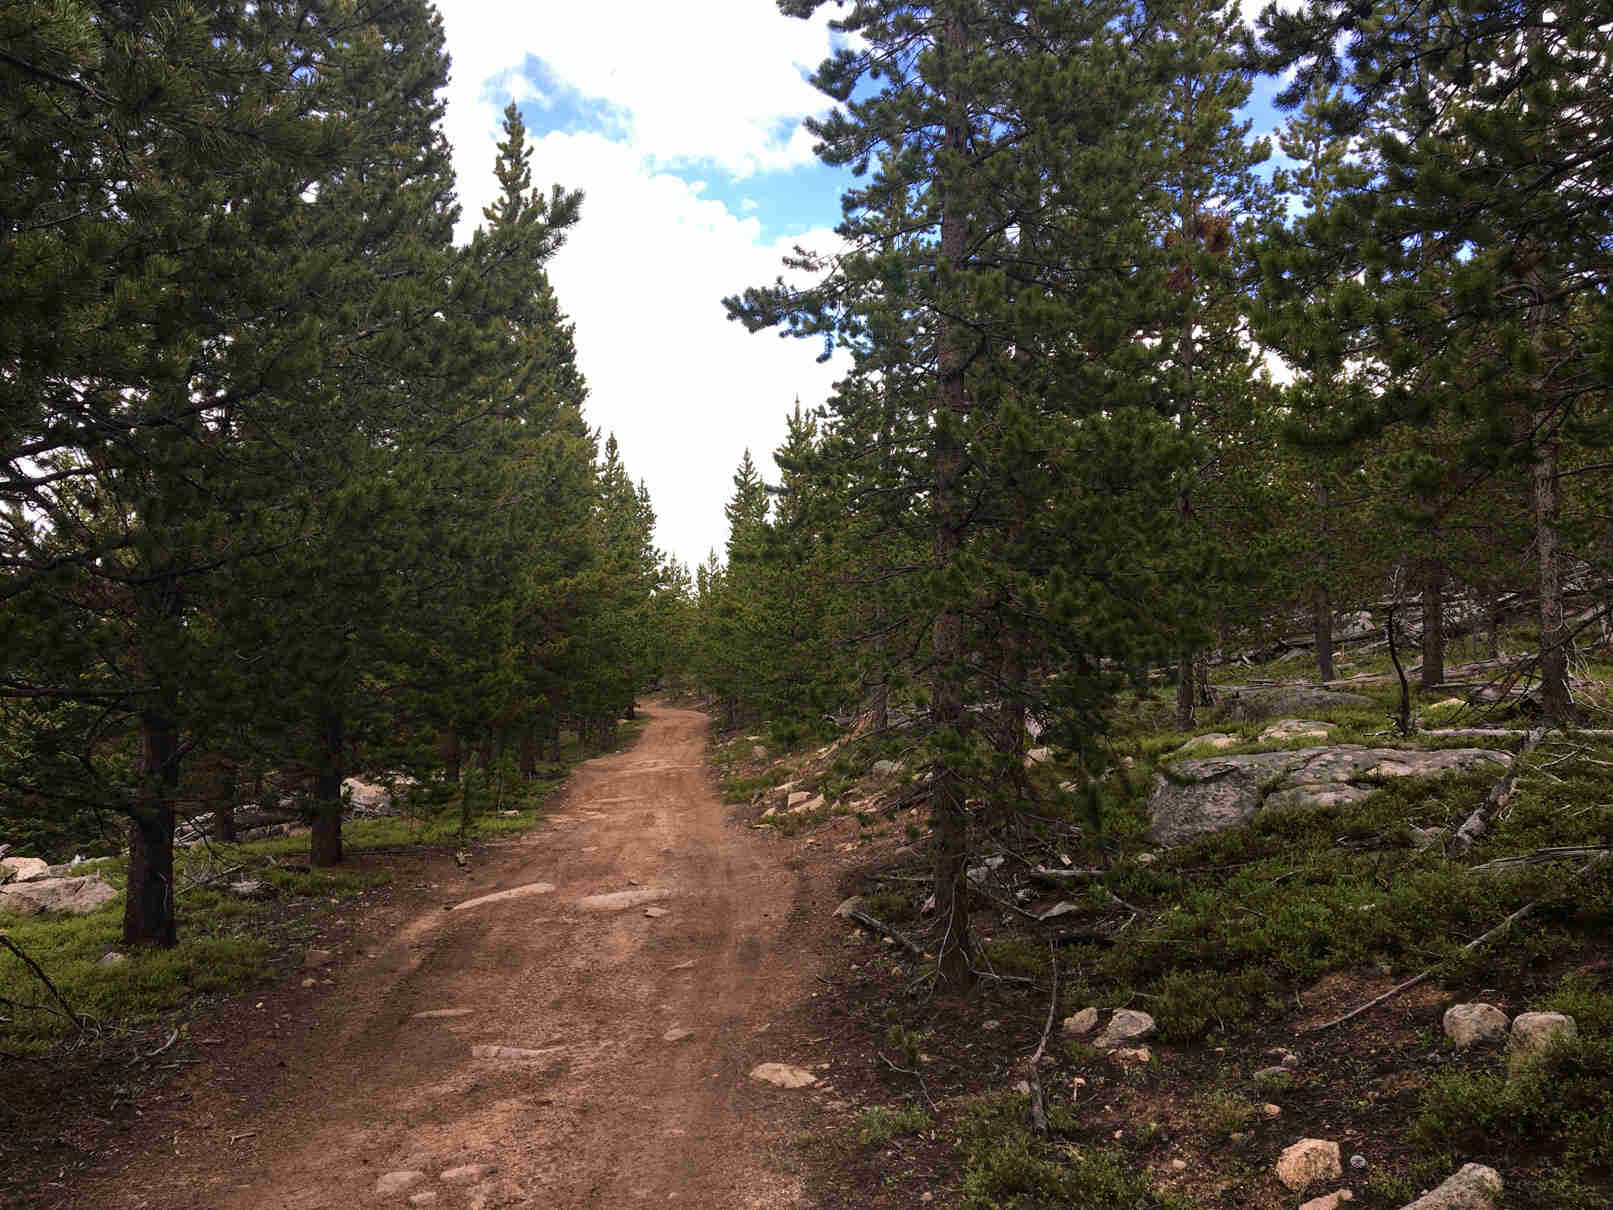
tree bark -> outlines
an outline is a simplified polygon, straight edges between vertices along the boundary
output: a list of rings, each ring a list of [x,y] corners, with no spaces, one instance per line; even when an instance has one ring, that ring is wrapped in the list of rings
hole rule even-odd
[[[239,782],[239,769],[235,761],[219,757],[215,764],[212,799],[214,816],[213,837],[223,843],[234,843],[236,839],[235,814],[237,789]]]
[[[174,805],[179,780],[180,764],[178,728],[166,710],[154,709],[141,713],[140,785],[129,829],[130,850],[122,938],[124,945],[143,947],[173,947],[177,939],[173,897]]]
[[[1325,483],[1318,481],[1314,486],[1314,497],[1318,512],[1318,547],[1316,559],[1316,579],[1313,590],[1313,625],[1317,655],[1319,680],[1324,683],[1336,679],[1333,640],[1333,613],[1327,578],[1327,562],[1326,558],[1328,491]]]
[[[457,729],[449,728],[442,733],[440,742],[446,781],[457,784],[461,776],[462,747]]]
[[[1558,431],[1562,418],[1547,400],[1547,328],[1549,303],[1544,273],[1537,259],[1525,276],[1532,295],[1529,313],[1530,337],[1537,368],[1530,381],[1532,465],[1531,473],[1539,588],[1539,667],[1541,678],[1541,704],[1546,723],[1559,726],[1567,724],[1572,707],[1567,670],[1569,635],[1564,614],[1559,531],[1560,500]]]
[[[964,719],[964,679],[963,618],[959,601],[950,598],[942,603],[932,623],[932,719],[938,751],[930,787],[936,910],[943,932],[937,956],[940,980],[956,987],[967,987],[974,979],[967,887],[968,826],[963,779],[958,766]],[[960,429],[968,411],[962,334],[944,307],[936,315],[938,377],[933,442],[934,488],[930,504],[935,525],[933,546],[936,569],[945,580],[960,554],[964,535],[963,475],[966,461]],[[939,240],[941,261],[956,269],[965,258],[965,208],[951,181],[937,180],[941,203]],[[961,159],[967,149],[967,131],[958,99],[946,123],[943,142],[950,153]],[[946,18],[943,36],[945,53],[959,57],[966,47],[966,34],[957,9],[950,9]]]
[[[1190,647],[1184,647],[1178,667],[1178,674],[1176,700],[1176,719],[1177,729],[1184,732],[1192,730],[1195,724],[1196,709],[1195,678],[1195,651]]]
[[[519,741],[518,758],[521,777],[525,780],[533,780],[536,776],[536,770],[538,754],[538,735],[535,727],[526,727],[521,733]]]
[[[330,709],[323,714],[319,722],[321,764],[315,778],[314,808],[310,837],[310,864],[314,867],[327,867],[339,864],[343,860],[342,837],[342,783],[345,777],[345,735],[344,718],[340,710]]]
[[[1422,627],[1421,640],[1422,668],[1419,684],[1422,689],[1431,689],[1445,681],[1444,582],[1444,570],[1440,560],[1432,559],[1424,564],[1422,582]]]
[[[1541,702],[1546,722],[1563,726],[1568,720],[1571,708],[1567,669],[1567,646],[1569,637],[1564,615],[1560,568],[1558,446],[1554,433],[1546,437],[1541,426],[1551,423],[1550,417],[1537,417],[1537,434],[1532,471],[1539,587],[1539,662],[1541,678]]]

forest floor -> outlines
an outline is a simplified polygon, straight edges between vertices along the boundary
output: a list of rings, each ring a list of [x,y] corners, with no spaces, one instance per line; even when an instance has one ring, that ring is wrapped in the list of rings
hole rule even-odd
[[[829,894],[792,855],[794,842],[735,826],[714,794],[706,763],[706,716],[652,705],[648,730],[628,752],[584,763],[542,827],[522,838],[477,849],[470,870],[416,856],[415,886],[366,911],[343,910],[351,931],[284,983],[220,1005],[162,1057],[179,1073],[166,1088],[104,1119],[58,1125],[84,1136],[97,1158],[71,1174],[42,1173],[12,1204],[102,1209],[317,1210],[373,1205],[580,1207],[684,1203],[708,1208],[793,1206],[802,1199],[799,1152],[781,1146],[832,1093],[827,1048],[801,1034],[802,1008],[816,993],[817,954],[832,934]],[[749,1079],[752,1067],[772,1060],[816,1069],[817,1087],[793,1092]],[[521,888],[527,893],[448,911],[484,895]]]
[[[705,714],[652,703],[647,730],[628,751],[583,763],[531,833],[478,846],[462,869],[450,851],[359,854],[355,875],[385,863],[386,885],[323,909],[303,964],[253,993],[197,1004],[171,1046],[104,1060],[57,1058],[37,1090],[7,1088],[10,1172],[0,1170],[0,1206],[95,1210],[321,1210],[352,1206],[537,1207],[857,1208],[1279,1210],[1345,1187],[1362,1210],[1396,1210],[1471,1159],[1502,1170],[1510,1210],[1590,1210],[1613,1196],[1613,966],[1606,945],[1613,876],[1567,881],[1553,866],[1481,880],[1462,864],[1404,841],[1406,822],[1458,823],[1494,779],[1388,786],[1361,806],[1284,819],[1165,852],[1150,852],[1137,820],[1148,771],[1182,743],[1146,702],[1114,753],[1137,764],[1084,807],[982,844],[1007,859],[981,885],[976,921],[986,973],[965,997],[937,988],[931,964],[833,912],[844,896],[926,945],[926,821],[909,774],[875,775],[874,758],[903,758],[900,740],[843,736],[819,749],[758,734],[710,738]],[[1517,804],[1479,857],[1606,839],[1613,743],[1543,747]],[[1508,1081],[1496,1046],[1454,1049],[1439,1026],[1446,1006],[1465,999],[1575,1013],[1586,1039],[1523,1081]],[[1146,1061],[1123,1065],[1057,1025],[1084,1006],[1148,1008],[1161,1023]],[[1054,930],[1028,912],[1024,872],[1044,848],[1048,862],[1106,863],[1105,877]],[[1272,1166],[1283,1149],[1307,1137],[1338,1142],[1345,1172],[1298,1193],[1278,1184]],[[1530,925],[1464,959],[1457,946],[1532,896],[1548,898]],[[1025,1083],[1056,989],[1042,1080],[1051,1130],[1032,1131]],[[1338,1028],[1316,1028],[1430,964],[1437,976]],[[751,1077],[759,1063],[791,1064],[814,1082],[787,1090]],[[1377,707],[1340,719],[1345,739],[1383,724]],[[827,805],[777,808],[792,785],[827,796]],[[1039,795],[1054,803],[1062,771],[1038,766]]]

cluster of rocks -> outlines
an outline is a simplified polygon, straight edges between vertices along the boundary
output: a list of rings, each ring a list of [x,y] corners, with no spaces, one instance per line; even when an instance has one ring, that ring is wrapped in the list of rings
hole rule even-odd
[[[1106,1053],[1111,1062],[1119,1064],[1147,1064],[1153,1060],[1152,1051],[1143,1042],[1154,1034],[1157,1025],[1150,1014],[1129,1009],[1118,1009],[1110,1016],[1102,1031],[1092,1038],[1090,1044],[1096,1049]],[[1095,1006],[1089,1006],[1062,1020],[1061,1029],[1065,1037],[1084,1038],[1098,1027],[1099,1011]]]
[[[433,1205],[440,1198],[437,1190],[419,1188],[430,1179],[424,1171],[409,1169],[387,1172],[377,1179],[374,1188],[375,1196],[389,1198],[404,1197],[408,1204],[415,1206]],[[456,1165],[440,1172],[437,1179],[441,1184],[453,1187],[465,1187],[480,1184],[497,1171],[494,1165],[482,1163]]]
[[[97,875],[73,875],[76,864],[53,866],[38,858],[8,856],[0,859],[0,912],[20,916],[31,916],[49,912],[82,915],[95,911],[118,897],[117,889]]]
[[[1483,1165],[1469,1163],[1437,1187],[1405,1206],[1401,1210],[1498,1210],[1503,1181],[1495,1170]],[[1284,1149],[1273,1169],[1278,1181],[1292,1193],[1302,1193],[1317,1185],[1325,1185],[1343,1180],[1343,1167],[1339,1145],[1333,1140],[1303,1138]],[[1348,1187],[1302,1202],[1298,1210],[1337,1210],[1342,1204],[1353,1200],[1353,1193]],[[1365,1157],[1357,1155],[1350,1158],[1350,1167],[1355,1170],[1366,1169]]]
[[[1577,1023],[1572,1016],[1555,1012],[1524,1012],[1509,1022],[1506,1013],[1495,1004],[1483,1001],[1457,1003],[1445,1011],[1442,1027],[1448,1039],[1461,1048],[1490,1043],[1507,1043],[1510,1069],[1516,1072],[1559,1040],[1570,1040],[1578,1035]]]

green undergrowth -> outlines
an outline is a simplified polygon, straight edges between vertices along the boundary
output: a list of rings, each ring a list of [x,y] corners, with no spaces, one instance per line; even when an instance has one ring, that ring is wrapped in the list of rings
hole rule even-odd
[[[1173,1194],[1153,1188],[1147,1177],[1114,1151],[1074,1145],[1066,1139],[1079,1125],[1073,1108],[1065,1105],[1049,1106],[1049,1137],[1044,1139],[1031,1130],[1028,1096],[1016,1093],[999,1093],[959,1099],[957,1119],[949,1121],[963,1170],[959,1210],[1189,1210],[1191,1203]]]
[[[201,994],[237,991],[285,969],[296,946],[312,934],[309,918],[317,908],[359,899],[393,880],[387,868],[312,869],[307,865],[308,836],[303,834],[181,849],[175,855],[177,946],[164,950],[128,951],[125,960],[103,961],[105,954],[125,952],[121,937],[126,858],[104,858],[75,867],[75,873],[96,873],[120,891],[119,898],[87,916],[0,917],[0,930],[41,967],[74,1012],[88,1017],[88,1037],[132,1027],[180,1008]],[[446,847],[525,832],[542,821],[544,805],[562,783],[561,777],[521,784],[494,812],[487,798],[463,835],[458,801],[397,816],[348,820],[343,825],[344,856],[360,864],[365,855]],[[35,1056],[81,1035],[40,980],[10,951],[0,951],[0,1052]],[[221,892],[219,881],[260,881],[270,888],[266,899],[241,899]],[[643,724],[626,724],[621,741],[628,744]]]

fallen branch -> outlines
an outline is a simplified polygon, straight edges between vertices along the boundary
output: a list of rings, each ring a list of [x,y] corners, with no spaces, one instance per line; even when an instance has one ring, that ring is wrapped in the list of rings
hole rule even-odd
[[[79,1033],[83,1033],[89,1018],[81,1016],[73,1010],[59,991],[40,966],[6,934],[0,932],[0,944],[21,960],[44,985],[61,1009],[63,1013]]]
[[[1050,957],[1052,964],[1052,984],[1047,1019],[1037,1047],[1029,1060],[1031,1097],[1031,1110],[1033,1126],[1038,1133],[1045,1136],[1048,1132],[1048,1124],[1045,1097],[1039,1070],[1056,1015],[1058,982],[1056,957],[1050,944]]]
[[[891,926],[859,910],[847,909],[843,914],[847,918],[893,940],[906,952],[916,959],[923,961],[927,957],[916,944]]]
[[[917,1081],[923,1094],[933,1113],[939,1114],[939,1110],[929,1094],[921,1073],[917,1070],[902,1067],[885,1056],[882,1051],[875,1051],[880,1059],[892,1070],[901,1074],[913,1076]]]
[[[1527,854],[1500,858],[1472,867],[1471,872],[1495,873],[1534,865],[1563,861],[1593,860],[1613,852],[1608,846],[1556,846],[1537,849]]]
[[[1487,831],[1492,821],[1509,801],[1526,758],[1542,743],[1548,733],[1544,727],[1529,732],[1507,771],[1486,796],[1484,800],[1464,822],[1452,838],[1452,848],[1456,853],[1464,852]]]
[[[1438,968],[1431,967],[1341,1016],[1313,1027],[1305,1032],[1319,1032],[1346,1022],[1428,980]],[[1534,911],[1542,901],[1537,899],[1518,909],[1485,933],[1462,946],[1454,957],[1471,952]],[[1584,876],[1588,871],[1613,856],[1613,850],[1590,862],[1573,876],[1572,881]]]

